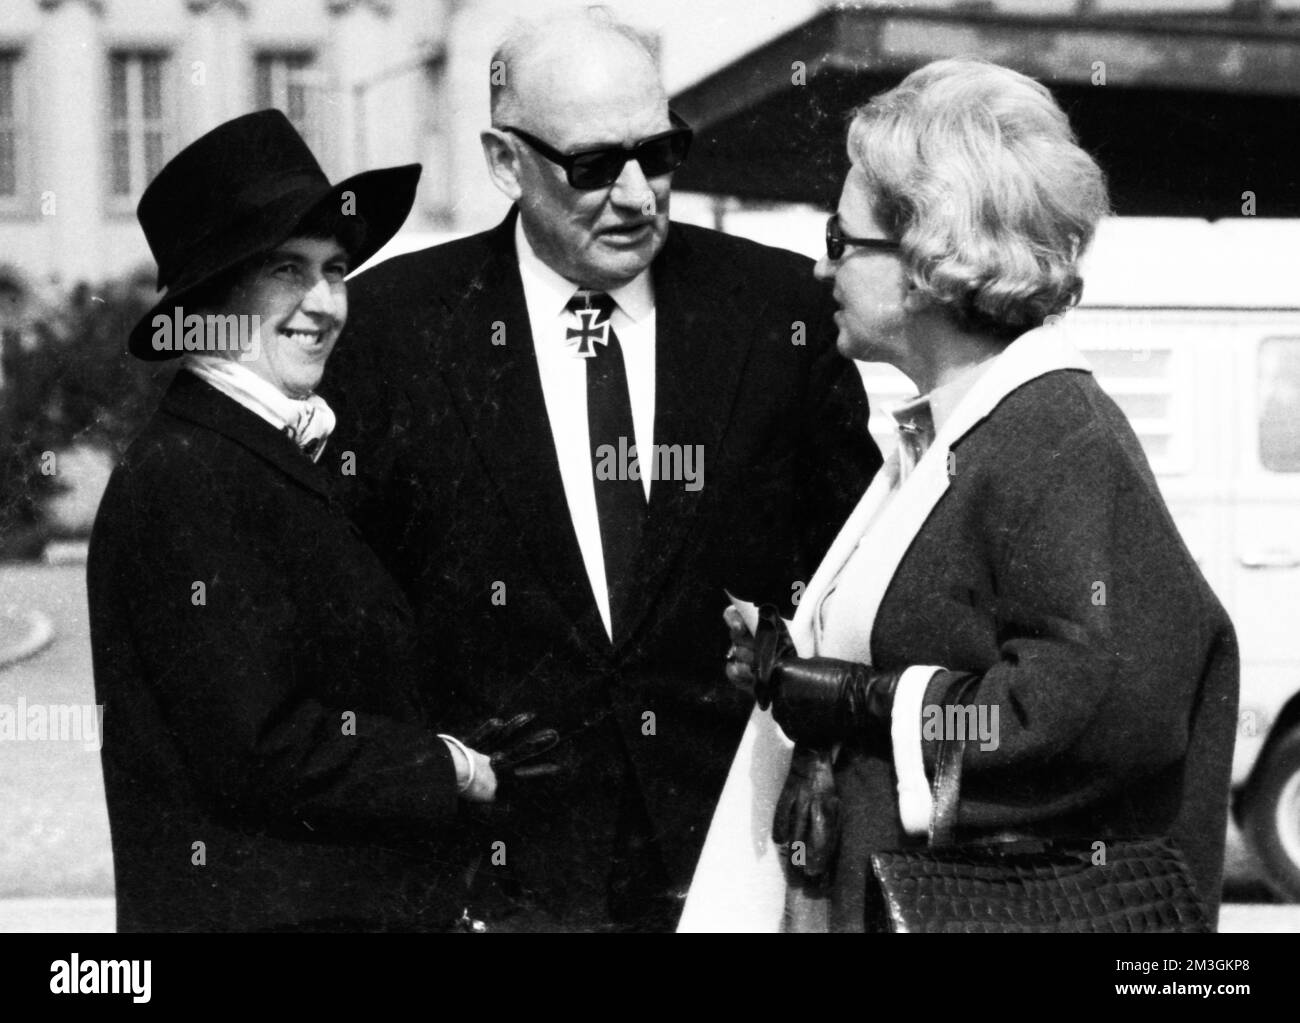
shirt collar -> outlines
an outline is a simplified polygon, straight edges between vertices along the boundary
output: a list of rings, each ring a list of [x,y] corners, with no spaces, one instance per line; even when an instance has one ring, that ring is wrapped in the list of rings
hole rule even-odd
[[[892,411],[892,415],[901,428],[918,429],[929,429],[931,438],[939,432],[965,396],[997,358],[993,357],[964,368],[944,384],[901,405]]]
[[[517,218],[515,230],[515,241],[520,271],[530,315],[541,317],[557,317],[563,313],[568,302],[579,289],[578,285],[559,274],[542,260],[531,246],[523,229],[522,218]],[[650,269],[648,267],[632,280],[608,291],[622,312],[634,322],[641,320],[653,311],[654,303]]]
[[[320,396],[313,393],[304,399],[292,398],[236,360],[208,354],[188,353],[182,358],[183,367],[258,416],[278,430],[285,433],[314,460],[318,460],[324,445],[336,424],[334,413]]]

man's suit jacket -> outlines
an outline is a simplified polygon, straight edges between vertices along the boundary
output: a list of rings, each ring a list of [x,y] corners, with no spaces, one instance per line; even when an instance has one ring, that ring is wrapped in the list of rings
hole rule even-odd
[[[97,699],[105,707],[102,757],[114,854],[119,930],[400,929],[446,927],[456,911],[430,884],[431,838],[457,814],[456,776],[444,743],[424,727],[414,692],[410,610],[398,588],[330,497],[323,471],[270,425],[186,371],[178,373],[159,410],[112,475],[94,526],[88,565],[90,620]]]
[[[652,270],[657,316],[654,442],[703,446],[704,486],[694,493],[672,479],[654,483],[642,537],[629,629],[612,647],[602,626],[571,523],[545,407],[513,240],[515,211],[495,230],[388,261],[350,283],[350,320],[321,389],[340,414],[337,458],[353,454],[355,475],[339,475],[346,504],[414,601],[431,672],[428,696],[444,730],[471,725],[486,715],[534,710],[561,731],[570,768],[562,778],[520,785],[463,853],[495,876],[510,876],[557,914],[602,900],[626,771],[632,771],[673,884],[685,890],[749,706],[724,679],[726,586],[742,595],[790,604],[881,461],[867,430],[867,404],[856,370],[834,350],[829,301],[804,257],[696,228],[674,224]]]

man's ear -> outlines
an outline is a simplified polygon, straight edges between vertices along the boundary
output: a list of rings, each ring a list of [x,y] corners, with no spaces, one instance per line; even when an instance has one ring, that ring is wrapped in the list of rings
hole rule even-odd
[[[495,129],[486,129],[479,134],[490,177],[497,188],[501,191],[513,202],[518,201],[522,193],[522,186],[520,180],[520,164],[513,146],[503,133]]]

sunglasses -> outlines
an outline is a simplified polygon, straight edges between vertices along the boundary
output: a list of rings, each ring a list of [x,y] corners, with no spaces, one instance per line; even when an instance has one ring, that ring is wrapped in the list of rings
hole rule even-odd
[[[620,176],[627,161],[635,158],[647,178],[654,178],[675,171],[687,158],[694,131],[679,117],[670,111],[670,118],[675,127],[667,131],[650,136],[632,144],[607,146],[570,153],[562,152],[523,130],[509,126],[501,126],[498,130],[514,134],[547,159],[563,168],[570,186],[580,190],[591,190],[611,186]]]
[[[844,254],[846,246],[851,245],[877,251],[897,251],[901,248],[900,243],[886,239],[874,238],[870,239],[854,237],[843,234],[840,225],[838,213],[831,215],[827,220],[825,240],[828,258],[832,261],[838,261]]]

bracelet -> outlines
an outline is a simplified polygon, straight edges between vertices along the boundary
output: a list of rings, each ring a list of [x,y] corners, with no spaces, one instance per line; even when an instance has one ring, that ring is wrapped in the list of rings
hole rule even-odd
[[[468,776],[463,784],[458,782],[458,794],[464,794],[473,784],[476,777],[476,767],[474,759],[471,753],[461,741],[453,736],[445,734],[438,734],[437,737],[459,749],[464,756],[468,767]]]

